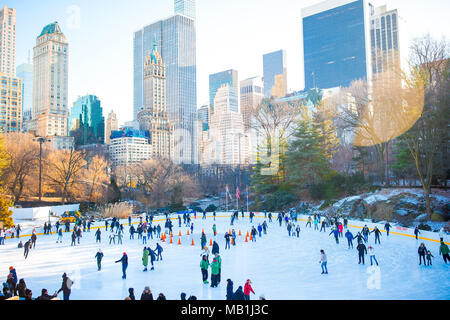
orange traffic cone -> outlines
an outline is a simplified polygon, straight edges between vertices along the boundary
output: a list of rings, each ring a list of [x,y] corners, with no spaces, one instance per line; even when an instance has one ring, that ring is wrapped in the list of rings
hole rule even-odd
[[[188,228],[187,233],[188,237],[190,235],[189,230]]]
[[[170,240],[170,244],[172,244],[173,243],[172,238],[171,236]]]
[[[231,238],[231,244],[234,245],[234,238]]]
[[[210,246],[212,246],[212,239],[210,239]]]
[[[165,242],[165,237],[163,237],[161,238],[162,242]]]
[[[250,239],[252,242],[252,234],[250,234]]]
[[[181,229],[179,232],[179,236],[181,236]]]
[[[181,240],[179,236],[178,245],[181,245]]]
[[[194,246],[194,239],[192,239],[192,241],[191,245]]]
[[[248,242],[248,236],[246,236],[245,242]]]
[[[231,229],[229,229],[229,234],[231,234]]]
[[[239,236],[241,236],[241,230],[239,230]]]
[[[246,237],[249,237],[249,232],[247,230],[247,234]]]

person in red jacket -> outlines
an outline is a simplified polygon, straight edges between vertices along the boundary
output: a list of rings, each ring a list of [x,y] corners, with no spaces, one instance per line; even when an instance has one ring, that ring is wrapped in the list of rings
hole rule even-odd
[[[250,279],[249,278],[246,282],[245,286],[244,287],[244,299],[246,300],[250,300],[250,293],[251,291],[254,295],[255,293],[252,288]]]

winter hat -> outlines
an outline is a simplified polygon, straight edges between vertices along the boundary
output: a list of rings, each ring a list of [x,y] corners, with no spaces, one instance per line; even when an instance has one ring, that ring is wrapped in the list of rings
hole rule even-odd
[[[146,290],[150,290],[149,286],[147,286],[143,289]]]
[[[126,255],[126,252],[123,252],[123,255]]]
[[[9,270],[13,270],[14,269],[12,265],[11,267],[10,265]]]

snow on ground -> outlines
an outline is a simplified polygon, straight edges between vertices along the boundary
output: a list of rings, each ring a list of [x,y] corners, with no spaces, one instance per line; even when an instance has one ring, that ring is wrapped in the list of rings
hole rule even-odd
[[[235,290],[248,279],[252,280],[256,295],[252,295],[250,299],[257,299],[261,293],[268,299],[294,300],[307,299],[343,299],[347,300],[372,299],[450,299],[450,278],[448,274],[450,264],[445,265],[439,254],[439,243],[392,234],[387,238],[383,232],[380,245],[375,245],[376,257],[380,264],[379,269],[371,268],[368,255],[365,265],[358,265],[357,249],[349,249],[344,238],[337,245],[328,227],[326,233],[316,231],[312,228],[305,228],[306,221],[300,221],[301,230],[300,237],[289,237],[285,225],[281,227],[275,219],[269,225],[268,234],[252,242],[245,243],[245,235],[252,225],[264,222],[263,214],[258,214],[251,225],[247,216],[243,222],[240,215],[234,226],[237,234],[241,230],[243,236],[237,238],[237,245],[229,250],[224,250],[224,233],[230,229],[230,220],[227,214],[218,212],[216,221],[210,216],[205,220],[198,216],[194,221],[194,236],[186,236],[187,227],[182,226],[182,245],[178,245],[178,221],[174,220],[174,231],[173,244],[169,244],[169,237],[165,243],[150,239],[150,246],[154,249],[157,241],[163,246],[163,261],[156,262],[154,271],[143,272],[141,256],[144,245],[137,239],[129,240],[128,221],[123,221],[125,233],[122,245],[108,245],[108,232],[102,228],[102,244],[95,244],[94,230],[84,233],[79,246],[70,247],[70,233],[64,233],[63,244],[56,244],[56,235],[38,236],[36,249],[31,250],[27,259],[23,258],[23,249],[17,249],[18,239],[6,239],[6,246],[0,246],[0,277],[5,281],[9,266],[15,266],[19,279],[24,278],[28,287],[32,289],[35,297],[46,287],[51,294],[61,287],[61,276],[65,271],[74,282],[71,299],[97,300],[101,299],[122,300],[128,295],[128,288],[133,287],[138,300],[145,286],[149,286],[155,298],[161,291],[170,300],[178,300],[182,291],[201,300],[224,300],[226,295],[226,279],[233,279]],[[222,281],[218,288],[212,288],[202,283],[200,268],[200,236],[203,228],[209,241],[212,237],[212,223],[217,225],[218,234],[216,238],[219,244],[222,261]],[[433,266],[418,266],[417,248],[423,241],[434,256]],[[126,281],[122,279],[121,264],[113,262],[119,259],[124,251],[129,255],[129,264]],[[324,249],[328,258],[328,275],[321,274],[319,249]],[[100,247],[104,253],[102,271],[98,272],[94,256]],[[423,232],[424,236],[437,240],[437,234]],[[350,221],[350,226],[361,226],[364,222]],[[164,222],[155,217],[154,224],[159,223],[164,228]],[[374,246],[373,233],[368,243]],[[361,229],[349,227],[354,234]],[[193,237],[196,246],[190,246]],[[104,226],[102,222],[93,226]],[[411,234],[411,230],[402,231]]]

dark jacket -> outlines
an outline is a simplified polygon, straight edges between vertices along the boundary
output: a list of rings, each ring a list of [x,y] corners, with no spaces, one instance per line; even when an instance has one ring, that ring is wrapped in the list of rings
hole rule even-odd
[[[127,255],[123,255],[122,258],[114,262],[116,263],[121,262],[123,266],[124,265],[128,265],[128,257]]]
[[[244,292],[243,291],[242,286],[239,286],[239,287],[233,295],[231,299],[232,300],[245,300],[244,296]]]
[[[64,296],[65,295],[70,294],[71,290],[68,286],[67,282],[68,280],[72,281],[66,276],[63,276],[62,286],[61,287],[57,292],[58,293],[62,291],[63,291]]]
[[[146,292],[144,291],[141,296],[140,300],[154,300],[153,297],[152,293],[150,292]]]
[[[364,253],[367,254],[367,250],[365,245],[363,243],[359,243],[356,249],[357,249],[360,255],[363,255]]]
[[[212,251],[213,256],[215,253],[219,253],[219,244],[218,246],[217,242],[213,241],[215,242],[213,242]]]
[[[425,246],[421,247],[423,246],[419,246],[418,250],[418,254],[421,255],[425,255],[427,251],[426,247]]]
[[[229,281],[228,279],[227,284],[226,291],[227,289],[226,298],[228,300],[232,300],[233,294],[233,283],[230,279]]]

